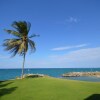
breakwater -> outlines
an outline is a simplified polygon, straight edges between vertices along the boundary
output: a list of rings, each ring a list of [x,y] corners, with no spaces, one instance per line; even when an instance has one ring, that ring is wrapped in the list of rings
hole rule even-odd
[[[100,77],[100,72],[69,72],[71,73],[67,73],[60,75],[63,77],[74,77],[87,76],[91,76]]]

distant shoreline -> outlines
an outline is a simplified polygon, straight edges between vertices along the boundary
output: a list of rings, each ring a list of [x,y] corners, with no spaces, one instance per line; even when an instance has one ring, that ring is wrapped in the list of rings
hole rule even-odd
[[[61,75],[65,73],[76,72],[91,72],[95,71],[93,72],[99,71],[100,73],[100,68],[25,68],[24,72],[26,72],[23,74],[38,74],[36,73],[41,74],[48,75],[49,76],[58,78],[62,76]],[[0,80],[4,80],[15,79],[16,77],[20,77],[21,75],[21,73],[22,69],[20,68],[16,68],[18,69],[15,68],[13,69],[0,69]],[[90,77],[86,78],[82,77],[74,77],[74,79],[83,80],[98,81],[100,82],[100,77],[99,80],[96,76],[95,78]],[[72,78],[70,77],[72,80],[73,78],[72,76]],[[67,78],[66,76],[65,78]]]

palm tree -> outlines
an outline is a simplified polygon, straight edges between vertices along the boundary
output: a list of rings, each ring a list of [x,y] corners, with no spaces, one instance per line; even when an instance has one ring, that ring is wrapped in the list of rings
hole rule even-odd
[[[35,34],[28,37],[28,34],[30,30],[31,24],[28,22],[24,21],[20,21],[18,22],[16,21],[12,23],[12,27],[16,30],[5,30],[6,32],[15,36],[17,38],[9,39],[4,40],[3,46],[4,46],[6,51],[9,51],[14,54],[11,56],[16,56],[14,55],[19,54],[19,55],[23,56],[23,58],[22,73],[21,78],[25,77],[22,75],[24,75],[24,71],[25,57],[29,47],[30,47],[31,51],[35,51],[36,50],[35,46],[35,42],[31,40],[31,38],[37,36],[36,34],[35,36]]]

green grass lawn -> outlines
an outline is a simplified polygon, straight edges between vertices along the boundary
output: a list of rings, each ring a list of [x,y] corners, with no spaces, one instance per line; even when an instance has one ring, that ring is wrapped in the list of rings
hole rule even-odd
[[[62,79],[58,79],[49,77],[46,77],[42,78],[32,78],[20,80],[11,80],[3,82],[0,82],[0,100],[100,100],[100,82],[86,82],[70,80]]]

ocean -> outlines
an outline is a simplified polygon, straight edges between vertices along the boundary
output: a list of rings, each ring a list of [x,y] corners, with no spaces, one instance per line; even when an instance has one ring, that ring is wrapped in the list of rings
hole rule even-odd
[[[100,71],[100,68],[26,68],[25,70],[25,74],[38,74],[36,73],[41,74],[43,74],[58,78],[62,78],[61,75],[65,73],[72,72],[89,72],[96,71]],[[16,77],[20,77],[21,75],[21,69],[0,69],[0,80],[4,80],[15,79]],[[85,81],[100,82],[100,78],[94,77],[69,77],[64,79],[68,79],[77,80]]]

